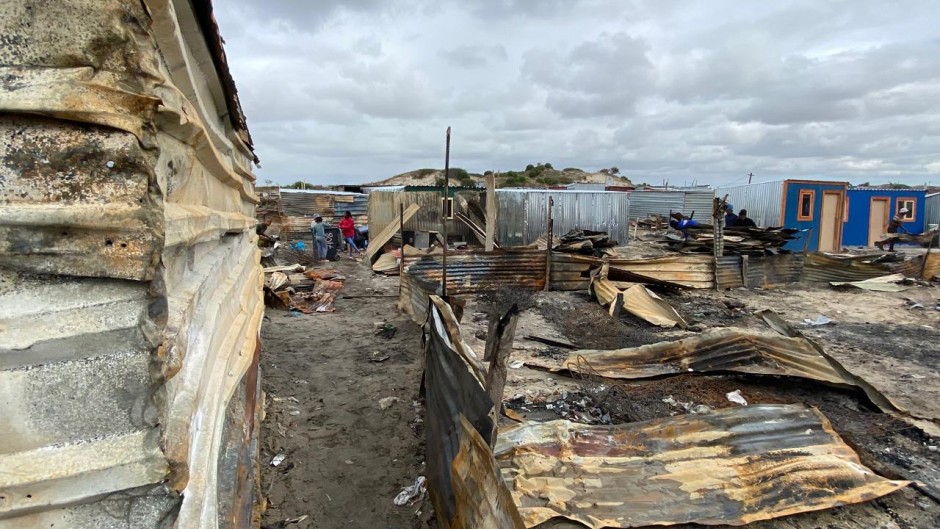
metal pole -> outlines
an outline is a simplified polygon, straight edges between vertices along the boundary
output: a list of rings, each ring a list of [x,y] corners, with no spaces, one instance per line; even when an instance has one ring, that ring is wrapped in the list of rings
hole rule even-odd
[[[924,255],[924,261],[922,266],[920,275],[920,279],[926,281],[926,271],[929,258],[934,238],[937,236],[932,236],[928,241],[927,249]]]
[[[549,197],[548,208],[548,219],[547,224],[548,240],[546,256],[546,279],[544,289],[546,291],[550,290],[551,278],[551,265],[552,257],[553,235],[553,216],[552,214],[554,202],[552,197]]]
[[[443,300],[447,300],[447,261],[448,239],[447,210],[447,204],[449,196],[449,162],[451,134],[451,129],[449,126],[446,130],[445,165],[444,172],[444,197],[442,203],[441,217],[442,221],[443,249],[442,262],[443,266],[442,275],[442,285],[441,292]]]
[[[402,243],[401,246],[401,255],[399,261],[399,297],[401,296],[403,275],[404,274],[405,256],[405,248],[403,224],[404,222],[404,206],[402,201],[399,205],[400,207],[400,234]]]

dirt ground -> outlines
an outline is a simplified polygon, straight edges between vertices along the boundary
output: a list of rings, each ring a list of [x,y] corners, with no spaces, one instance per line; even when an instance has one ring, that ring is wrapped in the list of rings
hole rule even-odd
[[[326,529],[335,528],[427,529],[432,513],[429,500],[405,507],[392,504],[396,495],[424,472],[423,407],[416,403],[421,373],[420,328],[397,310],[398,278],[373,277],[366,266],[346,259],[328,266],[344,273],[347,279],[335,302],[336,312],[305,315],[268,309],[262,327],[262,383],[266,398],[266,417],[262,425],[261,463],[263,492],[268,502],[261,526],[268,528]],[[383,321],[396,327],[394,337],[375,336],[375,323]],[[369,359],[374,351],[389,359],[377,363]],[[386,410],[381,408],[380,399],[397,398]],[[270,462],[279,453],[287,457],[275,468]],[[284,522],[306,516],[305,520],[288,525]]]

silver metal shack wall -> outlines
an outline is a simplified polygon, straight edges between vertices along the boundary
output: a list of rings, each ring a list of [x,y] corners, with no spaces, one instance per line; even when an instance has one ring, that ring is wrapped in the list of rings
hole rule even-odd
[[[781,225],[781,216],[783,204],[783,181],[776,181],[752,184],[746,184],[719,188],[716,192],[716,196],[720,198],[728,195],[728,203],[732,204],[736,212],[746,208],[748,212],[748,217],[754,220],[759,227],[773,227]]]
[[[528,245],[547,233],[549,197],[555,201],[552,212],[554,237],[558,237],[573,229],[582,229],[607,232],[616,241],[625,244],[629,236],[630,199],[628,193],[616,192],[565,191],[524,189],[498,189],[496,193],[498,204],[497,227],[497,240],[502,247]]]
[[[0,527],[141,528],[176,526],[182,528],[246,527],[252,523],[258,406],[258,330],[263,309],[253,213],[255,204],[247,130],[235,130],[211,42],[218,34],[206,34],[192,7],[206,9],[206,2],[158,0],[61,0],[56,2],[0,1],[0,8],[0,222]]]

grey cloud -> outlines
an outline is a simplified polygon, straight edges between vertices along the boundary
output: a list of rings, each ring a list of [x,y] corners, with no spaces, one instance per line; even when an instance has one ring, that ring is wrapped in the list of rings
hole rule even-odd
[[[494,61],[506,61],[508,57],[506,49],[501,45],[496,44],[492,45],[462,45],[449,49],[440,51],[439,55],[452,66],[459,68],[477,68],[485,66]]]
[[[548,92],[547,107],[565,117],[589,117],[605,115],[632,115],[634,102],[647,92],[651,86],[652,64],[646,56],[648,46],[645,41],[622,33],[602,35],[595,40],[581,43],[566,54],[534,49],[526,54],[521,70],[525,77]]]

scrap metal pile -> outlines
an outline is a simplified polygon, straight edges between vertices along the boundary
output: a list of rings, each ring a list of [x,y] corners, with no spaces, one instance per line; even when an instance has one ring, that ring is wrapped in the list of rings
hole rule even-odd
[[[345,277],[333,269],[308,269],[300,265],[265,267],[264,301],[266,306],[280,310],[286,310],[309,314],[328,312],[334,312],[333,301],[344,285]]]
[[[871,501],[913,484],[909,480],[884,478],[865,466],[821,411],[803,404],[746,403],[739,393],[729,394],[727,407],[620,424],[585,424],[568,420],[530,421],[509,410],[505,415],[516,422],[497,426],[505,380],[506,342],[511,347],[516,307],[490,326],[485,356],[480,356],[462,338],[460,325],[450,305],[431,295],[424,335],[428,409],[427,424],[428,479],[435,509],[444,526],[454,528],[488,527],[529,528],[560,518],[593,529],[685,524],[737,525]],[[767,330],[724,329],[680,341],[612,351],[578,350],[561,357],[535,359],[527,364],[576,377],[588,377],[609,391],[618,381],[735,372],[756,376],[789,377],[860,389],[874,405],[889,413],[899,409],[886,397],[825,354],[822,349],[771,313],[764,313]]]
[[[572,230],[559,238],[559,244],[553,248],[553,251],[565,253],[573,253],[601,257],[605,255],[615,255],[612,249],[619,244],[617,241],[611,240],[607,233],[587,230]]]
[[[796,239],[795,235],[799,230],[788,228],[779,228],[725,227],[723,238],[725,255],[761,255],[785,253],[783,246],[792,240]],[[713,226],[708,224],[700,224],[695,227],[686,228],[681,232],[669,232],[662,237],[661,241],[672,250],[681,252],[714,253],[714,233]]]

